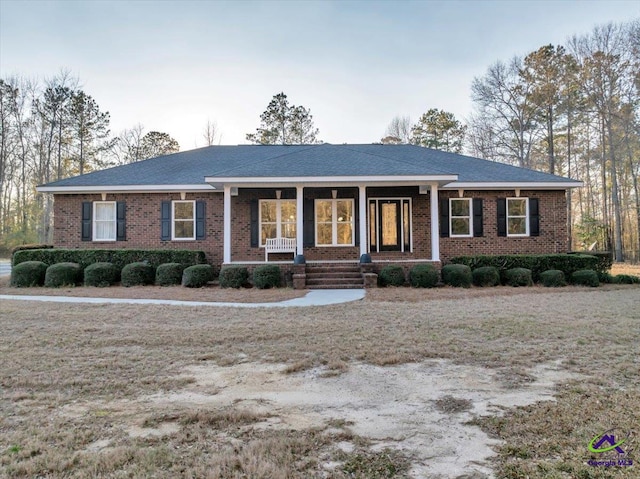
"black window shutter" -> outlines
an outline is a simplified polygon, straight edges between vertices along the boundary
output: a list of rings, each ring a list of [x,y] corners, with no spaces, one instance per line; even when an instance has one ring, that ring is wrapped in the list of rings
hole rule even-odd
[[[82,202],[81,231],[81,241],[92,241],[92,214],[93,206],[92,202]]]
[[[450,237],[449,224],[449,198],[441,198],[439,201],[440,233],[440,237]]]
[[[205,239],[205,223],[206,205],[205,201],[199,200],[201,201],[196,201],[195,206],[196,204],[196,210],[195,214],[196,218],[196,240],[201,240]]]
[[[507,229],[506,206],[506,198],[497,198],[497,232],[498,236],[507,236]]]
[[[161,240],[166,241],[171,239],[171,201],[162,201],[161,206]]]
[[[539,200],[536,198],[529,198],[529,230],[530,236],[539,236]]]
[[[258,199],[252,199],[250,203],[250,245],[253,249],[259,247],[259,204]]]
[[[303,247],[313,247],[315,244],[315,229],[314,206],[314,200],[310,198],[305,198],[303,201]]]
[[[116,214],[117,224],[117,230],[116,241],[126,241],[126,202],[116,202],[116,210],[117,216]]]
[[[483,237],[483,202],[482,198],[475,198],[472,200],[473,204],[473,237]]]

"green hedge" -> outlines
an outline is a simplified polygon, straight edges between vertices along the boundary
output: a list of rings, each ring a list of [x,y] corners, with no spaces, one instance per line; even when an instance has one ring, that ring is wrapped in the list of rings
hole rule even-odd
[[[248,271],[246,267],[236,266],[229,266],[221,269],[219,276],[219,283],[222,288],[239,288],[244,286],[247,284],[249,276]]]
[[[74,286],[82,282],[83,271],[78,263],[74,263],[65,262],[51,265],[46,269],[44,287],[55,288],[66,286]]]
[[[279,266],[275,265],[260,265],[255,268],[253,272],[253,285],[259,289],[266,289],[274,287],[279,287],[281,284],[281,271]]]
[[[572,273],[579,270],[590,269],[606,272],[606,270],[598,270],[598,268],[605,268],[607,263],[600,258],[593,255],[575,254],[566,254],[528,255],[486,255],[464,256],[455,257],[451,259],[451,263],[460,264],[464,264],[473,269],[486,266],[494,266],[500,271],[501,277],[504,283],[504,274],[506,270],[516,268],[525,268],[532,270],[532,279],[537,283],[540,279],[540,274],[545,271],[554,269],[563,271],[566,277],[570,277]]]
[[[595,287],[599,287],[600,283],[597,271],[591,270],[581,270],[579,271],[575,271],[571,276],[571,282],[576,285],[581,285]]]
[[[469,288],[472,283],[472,273],[469,266],[461,264],[448,264],[442,267],[442,279],[445,284],[457,287]]]
[[[99,262],[110,262],[120,269],[123,269],[125,265],[137,262],[146,262],[155,268],[164,263],[180,263],[186,265],[205,263],[205,255],[203,251],[178,250],[153,250],[131,249],[41,249],[37,250],[25,250],[16,252],[12,258],[15,265],[27,261],[41,261],[47,264],[66,262],[78,263],[83,269],[91,264]]]
[[[588,255],[596,257],[598,260],[597,264],[591,268],[584,268],[587,269],[592,269],[596,271],[599,276],[610,271],[613,263],[613,253],[609,251],[591,252],[587,251],[583,252],[579,251],[569,253],[569,254]]]
[[[136,262],[125,265],[121,273],[121,283],[124,287],[143,285],[150,285],[154,283],[155,275],[155,268],[150,264],[143,262]]]
[[[511,268],[513,269],[506,270],[504,274],[505,280],[505,284],[511,286],[515,287],[524,286],[533,286],[532,274],[532,270],[525,268]]]
[[[13,257],[17,251],[22,251],[26,250],[45,249],[51,249],[55,246],[48,244],[25,244],[23,245],[17,245],[11,249],[11,265],[16,264]]]
[[[18,287],[42,286],[44,284],[46,272],[48,265],[40,261],[28,261],[19,264],[13,267],[11,273],[10,282],[11,286]]]
[[[472,271],[472,280],[474,285],[482,287],[489,287],[498,286],[500,283],[500,274],[497,268],[490,266],[483,266],[476,269]]]
[[[437,270],[432,264],[417,264],[412,267],[409,272],[409,281],[412,287],[431,288],[436,286],[439,279],[439,275]]]
[[[615,276],[614,276],[612,280],[613,283],[618,284],[640,284],[640,277],[632,275],[624,274],[619,274]]]
[[[208,264],[199,264],[197,265],[193,265],[184,269],[181,282],[182,286],[193,288],[199,288],[207,285],[208,281],[213,281],[214,277],[214,271],[212,266]]]
[[[380,271],[378,278],[378,284],[383,287],[388,286],[403,286],[405,282],[405,276],[404,271],[402,267],[398,265],[389,265],[383,267]]]
[[[121,270],[111,263],[105,262],[97,262],[99,263],[94,263],[86,267],[84,271],[84,282],[85,286],[102,287],[108,287],[120,281]]]
[[[563,272],[559,270],[548,270],[540,273],[540,280],[542,284],[546,287],[559,287],[566,286],[566,281],[565,276]]]
[[[156,272],[155,284],[162,286],[180,285],[182,281],[183,273],[185,265],[178,263],[163,263],[157,267]]]

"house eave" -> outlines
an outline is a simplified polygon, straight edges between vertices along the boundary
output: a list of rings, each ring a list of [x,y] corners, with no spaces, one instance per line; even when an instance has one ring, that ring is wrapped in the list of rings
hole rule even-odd
[[[36,187],[37,191],[43,193],[83,194],[98,193],[147,193],[151,192],[156,193],[179,192],[200,192],[204,191],[215,192],[216,190],[209,184],[175,184],[171,185],[103,185],[81,186],[40,186]]]
[[[456,181],[449,183],[441,188],[444,190],[457,190],[461,189],[472,190],[505,190],[516,189],[539,190],[564,190],[583,186],[583,182],[572,180],[567,181],[547,182],[460,182]]]
[[[404,175],[402,176],[328,176],[306,177],[205,177],[205,181],[216,189],[222,189],[226,186],[249,187],[253,188],[266,187],[290,187],[294,186],[315,187],[340,186],[356,186],[360,185],[375,186],[417,186],[437,183],[439,187],[456,180],[459,175]]]

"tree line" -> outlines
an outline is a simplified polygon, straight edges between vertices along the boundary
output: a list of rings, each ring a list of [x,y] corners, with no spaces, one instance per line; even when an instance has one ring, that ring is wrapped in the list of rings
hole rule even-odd
[[[570,192],[568,208],[571,247],[579,249],[592,247],[614,252],[616,261],[640,260],[640,114],[640,19],[624,24],[609,24],[595,27],[590,33],[571,37],[565,45],[545,45],[523,57],[516,56],[507,61],[498,61],[489,67],[484,75],[474,78],[471,87],[473,113],[464,125],[453,114],[435,109],[428,110],[413,126],[409,117],[396,116],[388,126],[383,143],[407,143],[456,152],[464,150],[474,156],[583,180],[585,187]]]
[[[472,115],[463,122],[447,111],[430,108],[414,124],[408,116],[393,117],[380,143],[404,143],[459,153],[464,152],[483,158],[579,179],[585,183],[585,187],[569,192],[568,207],[571,249],[593,248],[614,251],[616,261],[640,259],[640,115],[640,19],[628,23],[597,26],[588,34],[572,36],[564,45],[545,45],[527,55],[496,62],[471,83]],[[109,130],[109,113],[101,110],[94,99],[78,87],[78,81],[64,73],[42,84],[18,78],[0,79],[0,246],[51,240],[51,198],[35,193],[35,185],[110,166],[132,162],[180,150],[178,143],[164,132],[145,132],[140,124],[113,136]],[[246,140],[255,144],[311,144],[320,142],[310,109],[290,104],[282,91],[274,96],[260,117],[260,126],[252,133],[246,133]],[[208,122],[202,134],[206,145],[213,145],[219,136],[217,124]]]
[[[41,82],[15,76],[0,79],[0,254],[18,244],[50,242],[52,237],[52,196],[39,194],[34,189],[38,185],[97,170],[142,160],[181,150],[178,142],[165,132],[146,131],[140,123],[113,136],[110,130],[110,114],[99,106],[96,100],[79,86],[79,81],[65,71],[52,78]],[[217,125],[209,121],[203,131],[204,143],[213,145],[219,136]]]

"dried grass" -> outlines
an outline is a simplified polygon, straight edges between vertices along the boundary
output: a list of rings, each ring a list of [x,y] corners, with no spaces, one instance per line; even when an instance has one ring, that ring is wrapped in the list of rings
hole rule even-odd
[[[242,310],[231,308],[55,304],[8,301],[0,302],[0,354],[4,360],[0,373],[0,477],[268,477],[279,478],[350,477],[341,466],[328,472],[322,465],[330,461],[360,463],[363,450],[340,460],[332,444],[338,438],[315,431],[254,431],[250,425],[262,418],[239,411],[168,410],[164,418],[138,406],[116,410],[110,406],[115,399],[124,400],[165,391],[179,390],[194,380],[182,374],[188,366],[206,361],[285,362],[293,372],[319,366],[339,374],[354,360],[384,365],[430,358],[448,358],[458,363],[482,365],[495,368],[508,380],[523,382],[522,370],[543,362],[562,359],[565,366],[588,377],[578,389],[563,388],[557,403],[542,403],[515,411],[484,425],[508,441],[497,462],[500,477],[556,477],[538,471],[560,471],[560,467],[571,467],[570,477],[579,477],[583,442],[597,433],[584,425],[629,420],[638,424],[640,335],[640,286],[614,285],[596,289],[566,288],[551,291],[542,288],[514,289],[496,288],[489,294],[443,288],[432,292],[398,289],[396,302],[383,293],[361,302],[329,307]],[[140,424],[146,417],[151,425],[171,421],[180,425],[179,432],[157,437],[135,438],[128,435],[126,424]],[[405,457],[391,458],[392,468],[402,477]],[[545,448],[534,445],[543,432],[551,437]],[[87,453],[104,439],[110,443],[98,452]]]

